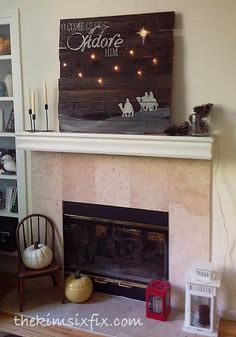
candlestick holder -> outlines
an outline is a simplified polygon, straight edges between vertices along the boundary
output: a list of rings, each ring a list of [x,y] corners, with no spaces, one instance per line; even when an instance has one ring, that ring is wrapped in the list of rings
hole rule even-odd
[[[48,125],[48,105],[46,102],[45,106],[45,110],[46,120],[46,130],[47,132],[49,128]]]
[[[36,122],[36,115],[34,114],[32,114],[33,130],[34,133],[36,130],[36,124],[35,126]]]
[[[35,132],[39,130],[36,130],[36,117],[35,112],[34,114],[31,108],[27,111],[29,111],[30,123],[30,130],[25,130],[28,132]]]
[[[46,130],[40,130],[43,132],[51,132],[54,130],[50,130],[49,127],[48,112],[48,105],[47,102],[44,106],[45,112],[46,126]]]
[[[32,110],[33,109],[29,108],[28,113],[29,111],[30,123],[31,132],[33,132],[33,128],[32,115]]]

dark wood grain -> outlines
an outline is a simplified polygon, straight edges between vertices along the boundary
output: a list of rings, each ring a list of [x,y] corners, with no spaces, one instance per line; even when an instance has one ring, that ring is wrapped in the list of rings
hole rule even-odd
[[[112,24],[113,29],[120,32],[136,32],[145,25],[147,29],[158,30],[173,30],[175,21],[175,12],[166,12],[139,14],[125,15],[105,17],[96,17],[73,19],[64,19],[60,20],[60,47],[64,46],[65,39],[73,33],[80,31],[84,32],[89,31],[96,25],[108,25]]]
[[[105,17],[70,19],[60,20],[60,46],[59,51],[60,69],[59,92],[59,120],[61,124],[68,123],[65,128],[61,125],[62,132],[73,122],[73,132],[75,123],[80,120],[109,120],[108,124],[111,122],[124,124],[124,120],[120,121],[112,118],[121,115],[127,101],[132,105],[132,110],[136,113],[142,109],[136,97],[144,97],[146,92],[149,97],[153,93],[154,99],[158,104],[158,108],[169,109],[171,98],[173,55],[174,44],[173,33],[175,16],[175,12],[165,12],[161,13],[153,13]],[[160,119],[160,125],[169,126],[166,110],[158,115],[165,114],[166,120]],[[143,125],[148,125],[150,118],[154,118],[156,123],[157,115],[149,114],[148,121],[143,120]],[[137,125],[139,118],[137,114],[135,119],[125,120],[131,125],[134,121]],[[140,29],[147,29],[147,34],[144,39],[140,35]],[[77,119],[70,122],[70,116]],[[134,126],[131,133],[135,133]],[[82,128],[78,127],[78,133]],[[142,117],[146,119],[147,114]]]
[[[88,89],[95,90],[93,89],[107,90],[111,89],[126,90],[130,89],[130,83],[129,78],[126,78],[126,81],[118,76],[108,77],[104,77],[102,86],[98,83],[97,78],[93,78],[89,77],[82,80],[77,76],[76,78],[62,79],[59,80],[59,92],[60,94],[66,91],[75,91],[90,90]],[[135,90],[139,91],[139,97],[142,92],[143,88],[145,88],[150,91],[152,86],[153,81],[156,81],[156,76],[158,76],[158,81],[155,87],[155,91],[159,91],[162,88],[168,88],[171,86],[172,78],[171,73],[167,74],[161,74],[150,76],[146,79],[146,78],[139,79],[136,75],[134,80],[135,82]]]

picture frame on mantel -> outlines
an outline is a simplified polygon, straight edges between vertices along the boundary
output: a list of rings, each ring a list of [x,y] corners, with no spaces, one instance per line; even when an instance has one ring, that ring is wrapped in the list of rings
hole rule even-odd
[[[119,134],[163,134],[164,129],[169,127],[172,79],[173,50],[174,48],[173,35],[175,12],[161,12],[157,13],[88,18],[70,19],[61,19],[60,24],[60,41],[59,50],[60,68],[59,91],[59,126],[61,132],[104,133]]]

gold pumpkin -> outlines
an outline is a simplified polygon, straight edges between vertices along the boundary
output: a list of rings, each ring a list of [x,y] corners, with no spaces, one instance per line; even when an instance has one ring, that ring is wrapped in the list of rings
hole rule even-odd
[[[79,271],[76,271],[78,272],[72,274],[66,278],[65,283],[65,296],[68,300],[72,302],[79,303],[86,301],[91,295],[93,291],[93,284],[91,279],[87,276],[81,276]]]

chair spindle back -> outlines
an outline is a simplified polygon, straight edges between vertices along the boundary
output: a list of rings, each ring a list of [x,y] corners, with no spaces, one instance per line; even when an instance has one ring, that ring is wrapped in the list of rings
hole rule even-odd
[[[22,253],[28,246],[32,245],[36,242],[43,243],[49,247],[50,247],[54,254],[55,232],[55,226],[54,222],[50,218],[45,215],[34,213],[36,214],[31,214],[23,218],[19,223],[16,229],[16,237],[18,254],[21,261],[22,259]]]

